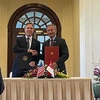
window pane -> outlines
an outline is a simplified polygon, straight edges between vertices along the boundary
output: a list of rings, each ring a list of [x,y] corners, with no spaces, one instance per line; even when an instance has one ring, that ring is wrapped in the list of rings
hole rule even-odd
[[[40,19],[39,18],[35,18],[35,23],[37,24],[38,23]]]
[[[44,36],[38,36],[37,38],[40,42],[44,42]]]
[[[42,19],[46,22],[50,21],[50,20],[45,14]]]
[[[40,51],[40,54],[42,54],[42,51]]]
[[[30,20],[30,22],[34,23],[34,18],[28,19]]]
[[[39,23],[40,26],[44,24],[45,23],[41,20]]]
[[[43,44],[41,42],[40,46],[40,50],[42,50],[42,46]]]
[[[23,22],[27,19],[25,15],[24,15],[19,19],[22,23]]]
[[[16,28],[21,28],[22,27],[22,23],[18,21],[16,25]]]
[[[49,39],[49,36],[45,36],[45,41]]]
[[[25,28],[25,25],[23,25],[23,28]]]
[[[29,18],[34,16],[34,12],[29,12],[25,14],[29,17],[27,18]]]
[[[29,20],[27,20],[26,22],[25,20],[25,24],[29,22]]]
[[[39,26],[35,24],[34,27],[35,28],[39,28]]]
[[[41,18],[41,17],[43,14],[44,13],[36,12],[35,13],[35,17],[37,17]]]
[[[52,22],[48,22],[47,25],[53,24],[52,23]]]
[[[40,28],[46,28],[46,25],[44,25]]]

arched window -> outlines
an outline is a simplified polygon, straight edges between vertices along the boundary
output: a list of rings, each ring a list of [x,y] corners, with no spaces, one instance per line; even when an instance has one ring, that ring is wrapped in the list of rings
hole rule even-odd
[[[47,6],[40,4],[34,3],[30,3],[32,4],[28,4],[21,7],[16,10],[11,17],[8,24],[8,75],[11,70],[12,64],[14,60],[14,54],[12,50],[16,36],[22,35],[25,34],[24,31],[24,27],[27,22],[31,22],[34,23],[35,32],[33,37],[40,41],[41,45],[41,47],[42,47],[42,43],[49,38],[46,33],[46,29],[47,25],[51,24],[52,23],[56,25],[57,27],[57,36],[61,36],[61,25],[59,20],[57,16],[54,11],[47,7]],[[42,49],[42,48],[40,48],[40,52]]]
[[[50,18],[45,14],[39,11],[33,11],[35,10],[28,12],[21,16],[17,22],[16,24],[16,28],[24,28],[24,25],[29,22],[35,23],[34,24],[34,28],[37,29],[45,29],[47,26],[48,25],[52,23]]]

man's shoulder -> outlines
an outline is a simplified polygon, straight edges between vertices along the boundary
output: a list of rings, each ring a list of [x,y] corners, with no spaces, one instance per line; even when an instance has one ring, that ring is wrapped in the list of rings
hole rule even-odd
[[[56,40],[62,41],[66,40],[64,38],[60,37],[56,37]]]
[[[44,47],[45,46],[48,46],[49,40],[49,39],[43,42]]]
[[[22,43],[25,39],[25,37],[23,36],[17,36],[16,39],[16,41],[20,41],[19,42],[21,41]]]

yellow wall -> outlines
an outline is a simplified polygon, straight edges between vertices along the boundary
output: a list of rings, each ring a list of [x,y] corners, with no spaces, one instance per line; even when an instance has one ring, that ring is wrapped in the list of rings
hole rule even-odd
[[[69,2],[65,1],[67,2],[63,2],[62,9],[62,37],[65,38],[69,48],[69,52],[70,56],[69,57],[68,62],[66,62],[67,66],[67,70],[70,75],[73,76],[73,31],[72,18],[73,18],[72,14],[73,16],[72,9],[73,11],[72,2],[73,1],[69,0]]]
[[[75,77],[80,76],[80,39],[79,28],[80,30],[79,26],[80,28],[79,23],[79,0],[73,0],[73,60],[74,58],[73,63],[73,76],[77,76]]]
[[[58,1],[54,0],[16,0],[18,1],[12,0],[3,0],[0,4],[0,29],[0,45],[3,45],[1,46],[0,55],[0,65],[2,68],[3,76],[6,77],[7,73],[7,28],[8,22],[11,16],[17,9],[25,4],[32,3],[40,3],[45,5],[51,8],[57,15],[60,20],[62,28],[62,36],[66,41],[68,45],[69,49],[70,56],[67,62],[66,62],[68,73],[69,71],[70,76],[79,76],[79,39],[78,16],[78,0],[56,0]],[[77,2],[74,2],[75,1]]]
[[[6,76],[7,70],[7,22],[8,24],[7,19],[7,8],[6,1],[0,1],[0,64],[3,74],[3,76]]]

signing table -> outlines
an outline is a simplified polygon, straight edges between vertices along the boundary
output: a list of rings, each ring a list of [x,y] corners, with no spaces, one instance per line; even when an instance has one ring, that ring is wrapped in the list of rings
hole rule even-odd
[[[93,97],[92,86],[91,79],[86,78],[82,78],[75,77],[71,78],[65,79],[59,78],[53,79],[55,78],[45,79],[47,78],[41,79],[34,78],[30,79],[18,78],[4,78],[5,88],[5,89],[3,93],[0,97],[0,100],[94,100]]]

